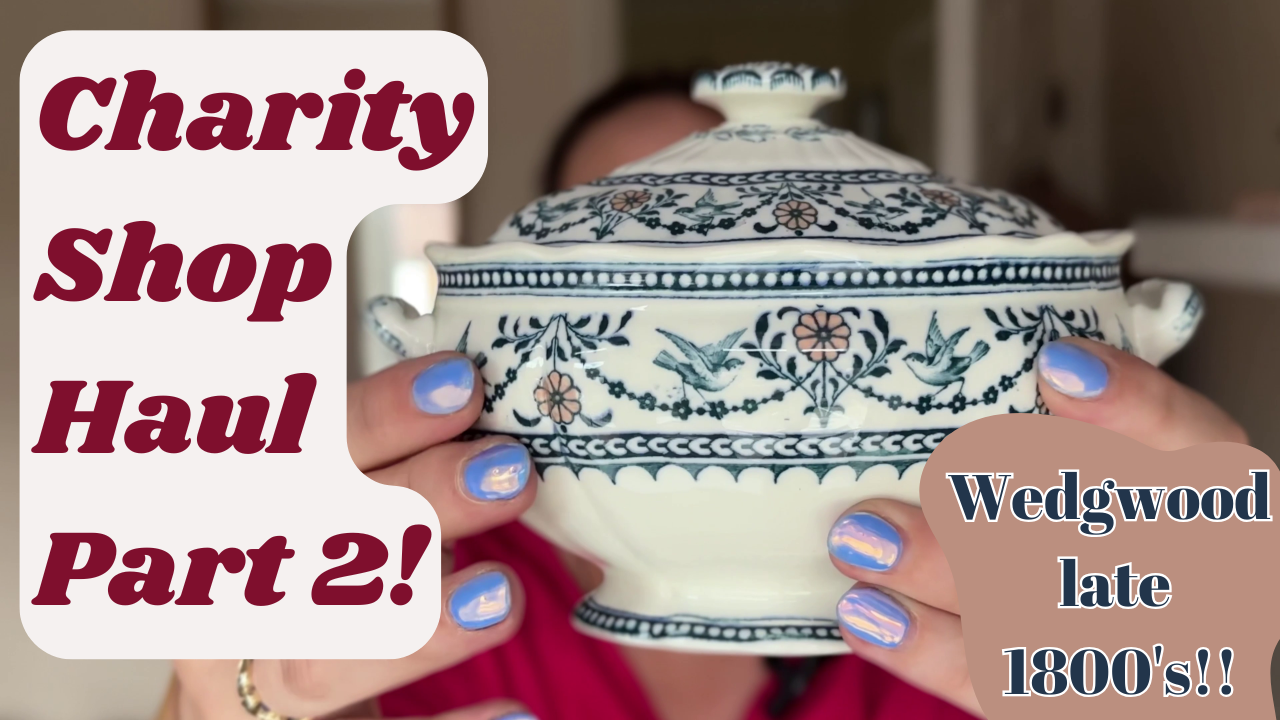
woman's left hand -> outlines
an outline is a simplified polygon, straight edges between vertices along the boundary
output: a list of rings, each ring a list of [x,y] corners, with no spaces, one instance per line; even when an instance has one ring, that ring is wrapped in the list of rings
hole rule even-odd
[[[955,582],[946,558],[919,507],[891,500],[869,500],[851,508],[835,525],[829,534],[829,548],[834,565],[858,583],[839,602],[838,613],[844,639],[856,654],[884,668],[908,682],[975,715],[982,716],[967,668]],[[1116,431],[1159,450],[1175,450],[1197,444],[1222,441],[1247,443],[1247,437],[1238,424],[1208,400],[1142,360],[1100,343],[1075,338],[1049,343],[1041,352],[1038,364],[1040,392],[1053,415],[1080,420]]]

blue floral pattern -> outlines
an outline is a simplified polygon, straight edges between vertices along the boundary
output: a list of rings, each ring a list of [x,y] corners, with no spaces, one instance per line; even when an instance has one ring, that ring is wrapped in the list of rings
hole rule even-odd
[[[879,171],[872,173],[761,173],[722,178],[709,174],[687,174],[678,178],[651,176],[612,177],[542,199],[508,219],[507,228],[516,238],[550,245],[596,241],[611,242],[682,243],[794,237],[895,243],[899,244],[968,236],[995,235],[1034,237],[1062,230],[1058,223],[1028,201],[1007,193],[955,185],[939,177]]]
[[[976,330],[970,346],[960,345],[971,327],[941,329],[935,313],[926,336],[915,341],[895,335],[885,314],[876,308],[816,306],[784,308],[758,316],[751,327],[738,329],[703,346],[668,329],[655,330],[669,341],[672,350],[661,350],[652,363],[671,373],[678,399],[662,399],[650,391],[635,391],[631,379],[610,375],[583,353],[605,346],[630,346],[625,330],[633,315],[629,311],[615,321],[608,315],[558,313],[549,317],[501,318],[487,353],[475,356],[482,367],[492,361],[494,352],[508,347],[511,353],[499,381],[486,384],[485,411],[489,413],[537,352],[543,372],[526,411],[512,410],[515,420],[524,427],[540,427],[546,419],[554,431],[565,432],[578,420],[593,428],[607,427],[611,419],[610,399],[628,401],[641,410],[685,421],[696,415],[719,420],[737,414],[751,415],[766,405],[799,394],[807,400],[803,413],[814,415],[825,428],[834,413],[847,411],[841,398],[856,397],[878,403],[893,411],[958,414],[980,405],[995,406],[1034,366],[1034,358],[1045,343],[1069,336],[1106,341],[1096,309],[1060,309],[1055,306],[986,308],[989,327]],[[966,374],[986,357],[992,344],[976,335],[983,334],[996,344],[1019,340],[1026,349],[1017,365],[1002,372],[988,386],[965,393]],[[717,396],[742,372],[752,372],[757,378],[774,383],[771,391],[730,403]],[[894,372],[919,382],[919,394],[881,391],[876,381]],[[743,356],[754,359],[755,367],[744,369]],[[465,335],[457,350],[467,352]],[[570,370],[589,381],[585,386]]]

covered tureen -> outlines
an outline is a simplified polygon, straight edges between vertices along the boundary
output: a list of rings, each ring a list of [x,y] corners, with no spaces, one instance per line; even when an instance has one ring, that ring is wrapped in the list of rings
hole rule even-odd
[[[425,316],[391,298],[375,299],[369,312],[379,337],[406,356],[453,348],[474,358],[485,379],[485,405],[477,431],[513,436],[527,444],[544,482],[525,522],[556,543],[603,566],[606,579],[576,610],[580,629],[620,642],[679,649],[770,654],[822,654],[842,651],[835,605],[850,583],[828,560],[825,535],[844,509],[871,496],[917,501],[920,471],[931,450],[957,426],[991,414],[1039,411],[1033,360],[1044,343],[1065,336],[1092,337],[1158,362],[1186,343],[1200,316],[1199,296],[1187,285],[1150,281],[1123,291],[1119,260],[1133,240],[1128,232],[1075,234],[1019,196],[951,183],[920,163],[810,118],[815,109],[845,93],[840,71],[771,62],[731,67],[697,77],[693,97],[722,111],[727,121],[591,183],[539,199],[513,215],[484,248],[428,247],[436,272],[434,305]]]

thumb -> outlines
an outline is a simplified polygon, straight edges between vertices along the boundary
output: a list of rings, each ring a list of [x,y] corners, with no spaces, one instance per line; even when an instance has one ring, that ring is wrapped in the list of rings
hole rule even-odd
[[[1039,388],[1046,405],[1054,415],[1078,420],[1109,429],[1161,450],[1175,450],[1201,443],[1218,442],[1248,443],[1247,435],[1237,422],[1204,396],[1182,385],[1154,366],[1126,352],[1098,342],[1077,338],[1069,338],[1048,343],[1041,350],[1038,358]]]

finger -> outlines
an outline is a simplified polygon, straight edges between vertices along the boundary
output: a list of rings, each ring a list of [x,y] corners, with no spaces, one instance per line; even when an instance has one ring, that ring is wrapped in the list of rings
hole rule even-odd
[[[442,352],[400,363],[348,386],[347,409],[347,437],[349,453],[358,468],[366,470],[382,466],[453,438],[471,426],[479,416],[483,403],[483,385],[471,361],[458,353]]]
[[[522,705],[514,701],[506,700],[494,700],[428,717],[406,717],[402,720],[538,720]],[[366,707],[358,708],[356,713],[343,712],[338,716],[352,720],[376,720],[382,717],[376,703],[371,701]]]
[[[357,705],[416,679],[440,671],[507,641],[518,629],[524,612],[524,594],[511,569],[495,563],[478,563],[443,579],[441,619],[434,635],[422,648],[406,657],[392,660],[256,660],[253,669],[253,681],[263,702],[274,711],[288,717],[317,717]],[[244,715],[236,689],[236,663],[232,661],[180,661],[174,663],[184,694],[198,710],[201,720],[242,719]]]
[[[431,448],[395,465],[368,473],[369,477],[379,482],[410,488],[428,499],[440,519],[442,539],[446,541],[475,534],[514,520],[532,504],[537,488],[536,475],[527,448],[521,443],[510,438],[496,436],[474,441],[446,443]]]
[[[403,720],[538,720],[535,716],[519,703],[509,700],[493,700],[429,717],[405,718]],[[367,717],[368,720],[373,720],[382,717],[375,703],[370,703],[369,711],[362,714],[354,715],[342,712],[341,717],[356,720]]]
[[[495,700],[444,713],[440,715],[433,716],[428,720],[538,720],[520,703],[508,700]]]
[[[838,604],[838,615],[844,640],[856,654],[882,667],[902,679],[974,714],[981,714],[970,680],[959,616],[926,605],[889,590],[860,584],[845,594]]]
[[[1247,444],[1248,438],[1243,429],[1227,414],[1200,394],[1180,384],[1155,367],[1131,354],[1097,342],[1074,337],[1049,343],[1040,351],[1037,363],[1040,390],[1047,406],[1054,415],[1079,420],[1110,429],[1158,449],[1175,450],[1201,443],[1225,441]]]
[[[919,507],[888,499],[874,499],[855,505],[835,523],[828,537],[828,548],[834,564],[844,574],[860,582],[866,582],[891,589],[925,604],[955,614],[959,614],[959,605],[953,577],[946,557]]]

